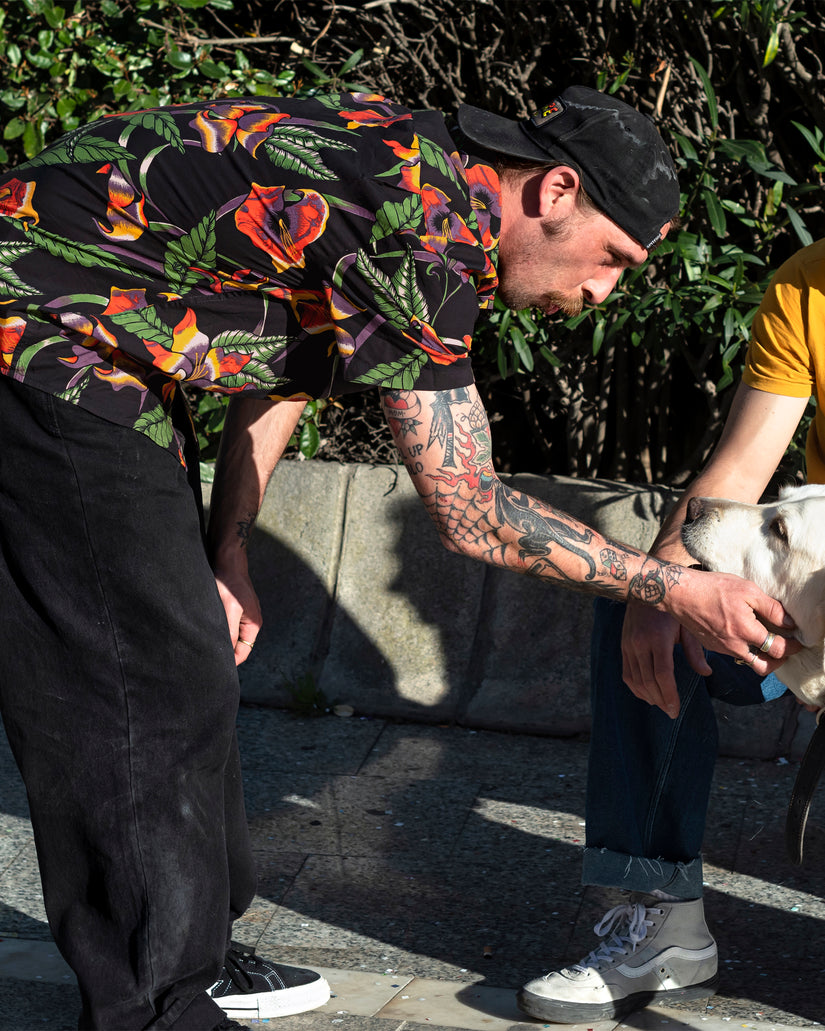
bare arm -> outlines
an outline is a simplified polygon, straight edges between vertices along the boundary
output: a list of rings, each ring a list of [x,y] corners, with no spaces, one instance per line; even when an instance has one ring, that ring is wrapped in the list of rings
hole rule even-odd
[[[237,397],[230,402],[221,441],[212,492],[207,539],[210,557],[225,611],[238,665],[246,659],[260,629],[262,621],[259,603],[248,574],[247,543],[262,503],[268,481],[296,426],[305,405],[304,401],[274,401]]]
[[[475,386],[442,392],[382,391],[385,414],[415,487],[431,515],[447,548],[484,561],[574,588],[624,600],[632,598],[673,615],[708,646],[743,658],[762,629],[756,614],[781,624],[785,614],[781,605],[747,581],[730,576],[700,572],[650,556],[634,548],[612,541],[565,513],[529,495],[509,488],[494,474],[488,421]],[[785,641],[778,638],[774,648],[784,654]]]
[[[680,533],[689,499],[693,496],[730,498],[748,503],[757,503],[786,449],[806,407],[807,399],[775,395],[740,384],[718,445],[704,470],[690,485],[664,523],[650,552],[667,561],[689,564],[692,560],[681,543]],[[679,700],[674,675],[673,648],[680,640],[690,663],[702,676],[710,673],[700,642],[667,615],[631,604],[627,610],[623,631],[623,678],[636,696],[660,707],[673,717],[679,714]],[[781,663],[771,662],[766,672],[775,668]]]

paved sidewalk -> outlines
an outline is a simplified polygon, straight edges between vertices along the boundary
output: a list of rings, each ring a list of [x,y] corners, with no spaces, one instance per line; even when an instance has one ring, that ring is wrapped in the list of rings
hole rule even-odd
[[[279,710],[243,707],[239,722],[250,821],[260,872],[259,897],[236,929],[236,936],[270,957],[323,969],[335,995],[323,1009],[295,1017],[248,1024],[252,1028],[406,1031],[455,1028],[492,1031],[549,1026],[521,1019],[513,1001],[516,986],[550,967],[578,959],[597,943],[591,928],[614,899],[579,884],[587,747],[584,739],[564,740],[358,718],[301,718]],[[617,1026],[660,1031],[811,1028],[825,1023],[825,788],[821,788],[809,819],[804,868],[792,867],[784,856],[783,828],[796,762],[725,759],[719,761],[706,843],[706,914],[719,944],[722,982],[718,996],[675,1010],[648,1009],[625,1020],[579,1026],[608,1031]],[[45,922],[25,797],[3,737],[0,743],[0,1031],[70,1031],[76,1027],[77,1003],[73,977],[55,952]]]

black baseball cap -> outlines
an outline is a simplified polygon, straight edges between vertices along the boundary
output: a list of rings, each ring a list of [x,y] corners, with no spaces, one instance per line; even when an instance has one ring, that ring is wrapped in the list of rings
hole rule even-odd
[[[661,240],[661,230],[680,210],[680,191],[673,161],[652,119],[616,98],[588,87],[570,86],[532,118],[515,121],[472,106],[460,105],[457,114],[458,125],[465,137],[489,151],[518,158],[546,163],[550,160],[576,168],[587,193],[600,210],[648,251]]]

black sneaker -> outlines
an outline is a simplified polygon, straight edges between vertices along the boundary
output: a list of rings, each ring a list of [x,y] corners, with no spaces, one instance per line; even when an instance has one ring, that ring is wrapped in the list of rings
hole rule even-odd
[[[329,984],[315,971],[270,962],[255,955],[253,951],[233,942],[227,952],[220,978],[207,990],[210,997],[231,1017],[250,1019],[292,1015],[314,1009],[326,1003],[330,997]]]

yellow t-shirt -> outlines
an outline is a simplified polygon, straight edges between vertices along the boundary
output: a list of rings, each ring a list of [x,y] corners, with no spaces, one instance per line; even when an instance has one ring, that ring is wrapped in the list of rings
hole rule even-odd
[[[755,318],[742,381],[751,387],[783,396],[804,397],[816,396],[817,410],[807,438],[806,455],[808,482],[825,483],[825,238],[799,251],[781,266],[773,278]]]

